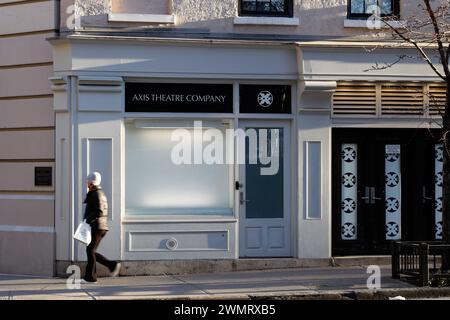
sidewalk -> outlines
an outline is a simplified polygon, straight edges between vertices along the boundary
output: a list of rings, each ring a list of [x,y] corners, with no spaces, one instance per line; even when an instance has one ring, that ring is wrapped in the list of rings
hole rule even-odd
[[[216,274],[178,275],[128,277],[108,278],[100,278],[98,284],[81,285],[81,289],[69,290],[66,286],[66,279],[54,278],[37,278],[22,276],[0,275],[0,300],[9,300],[34,299],[45,300],[76,299],[89,300],[112,299],[350,299],[385,299],[399,295],[414,298],[420,298],[444,296],[450,296],[450,289],[418,288],[407,283],[390,278],[390,266],[382,267],[381,289],[376,292],[367,289],[366,284],[369,275],[363,267],[340,268],[335,267],[233,272]]]

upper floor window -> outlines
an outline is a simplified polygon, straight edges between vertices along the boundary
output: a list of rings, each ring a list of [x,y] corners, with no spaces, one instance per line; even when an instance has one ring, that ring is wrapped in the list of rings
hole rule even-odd
[[[271,16],[292,17],[293,13],[293,0],[240,0],[240,15],[247,16]]]
[[[366,18],[374,14],[374,12],[383,16],[399,16],[399,0],[348,0],[348,18]]]

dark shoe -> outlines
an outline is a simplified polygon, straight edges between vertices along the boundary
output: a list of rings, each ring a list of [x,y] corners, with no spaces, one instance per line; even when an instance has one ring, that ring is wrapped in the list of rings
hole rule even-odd
[[[110,275],[111,277],[115,277],[119,275],[121,267],[121,263],[117,263],[114,269],[111,273]]]
[[[95,284],[99,282],[97,280],[93,281],[89,281],[84,279],[81,279],[80,284]]]

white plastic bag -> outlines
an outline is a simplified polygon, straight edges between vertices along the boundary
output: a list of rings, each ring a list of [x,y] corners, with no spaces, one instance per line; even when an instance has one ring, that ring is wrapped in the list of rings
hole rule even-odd
[[[79,225],[73,237],[77,240],[86,244],[87,245],[89,245],[91,241],[91,229],[90,225],[86,223],[86,220],[83,220]]]

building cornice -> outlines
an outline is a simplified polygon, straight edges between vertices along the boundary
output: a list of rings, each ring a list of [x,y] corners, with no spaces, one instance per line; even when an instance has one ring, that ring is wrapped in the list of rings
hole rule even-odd
[[[47,38],[48,41],[53,44],[58,44],[75,42],[80,41],[115,41],[148,43],[149,42],[157,44],[203,44],[207,45],[211,44],[226,45],[237,45],[268,46],[266,45],[275,46],[293,46],[295,42],[294,41],[270,40],[233,39],[199,38],[189,38],[167,37],[139,37],[131,36],[89,35],[72,35],[68,36]]]
[[[346,39],[334,40],[318,40],[310,39],[301,41],[284,39],[267,39],[235,38],[189,37],[151,36],[117,35],[103,34],[77,33],[79,34],[62,35],[46,39],[51,43],[56,44],[67,43],[81,41],[119,41],[128,42],[164,44],[203,44],[207,45],[211,44],[224,45],[267,46],[290,46],[304,48],[370,48],[377,47],[381,49],[412,49],[416,48],[412,44],[399,42],[387,41],[358,41]],[[427,43],[419,44],[420,47],[426,49],[436,49],[438,46]]]

